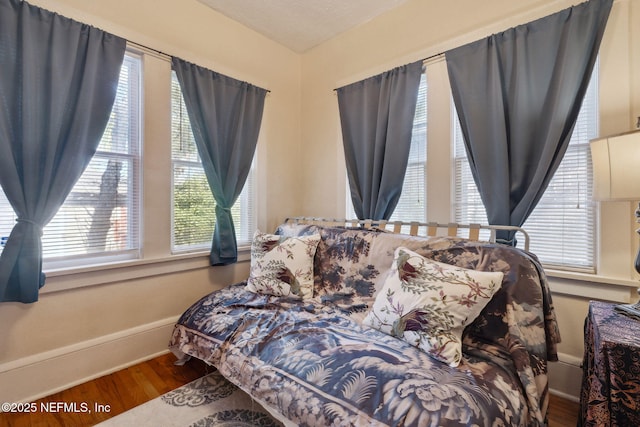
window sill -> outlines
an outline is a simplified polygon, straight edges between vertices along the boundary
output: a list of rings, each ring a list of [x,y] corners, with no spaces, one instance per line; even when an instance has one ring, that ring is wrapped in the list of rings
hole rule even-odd
[[[623,278],[604,276],[593,274],[546,269],[545,270],[551,290],[554,293],[580,297],[583,298],[600,300],[623,303],[631,303],[631,296],[635,294],[635,290],[640,286],[640,281],[627,278]]]
[[[146,277],[151,277],[155,276],[211,267],[209,263],[209,252],[200,251],[192,253],[169,256],[160,258],[131,260],[106,264],[51,270],[45,270],[46,278],[45,286],[40,290],[40,295],[91,286],[102,285]],[[240,247],[238,253],[238,262],[245,262],[250,260],[250,247]]]
[[[145,277],[149,277],[211,267],[209,263],[209,253],[203,251],[152,259],[142,259],[73,268],[46,270],[47,281],[44,287],[40,290],[40,294],[45,294],[97,285],[101,285]],[[544,269],[553,293],[625,303],[629,304],[633,289],[640,287],[640,281],[629,279],[601,276],[593,274],[565,271],[550,269]],[[238,262],[246,262],[250,260],[250,247],[239,247]]]

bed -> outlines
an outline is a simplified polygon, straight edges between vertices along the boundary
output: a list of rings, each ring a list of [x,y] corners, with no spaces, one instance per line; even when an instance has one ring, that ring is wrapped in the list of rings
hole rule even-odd
[[[168,347],[182,360],[193,356],[214,366],[230,381],[242,389],[285,425],[317,426],[545,426],[548,401],[547,363],[557,360],[556,344],[561,340],[544,271],[534,255],[525,250],[477,239],[485,228],[494,237],[495,227],[468,226],[469,236],[464,238],[455,236],[462,226],[446,224],[446,235],[438,235],[439,224],[395,223],[298,218],[286,221],[272,234],[256,232],[252,246],[251,274],[246,281],[223,288],[201,298],[184,312],[175,327]],[[427,231],[418,236],[421,226]]]

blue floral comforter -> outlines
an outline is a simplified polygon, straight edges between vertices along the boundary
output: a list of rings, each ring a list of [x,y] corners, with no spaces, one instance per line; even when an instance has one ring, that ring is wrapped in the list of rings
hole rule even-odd
[[[296,426],[544,426],[548,400],[547,360],[555,360],[555,345],[559,339],[549,292],[544,275],[533,257],[518,250],[497,245],[483,245],[455,239],[423,239],[408,245],[438,260],[474,268],[499,270],[506,273],[502,288],[463,336],[464,361],[455,368],[438,361],[403,341],[359,324],[371,301],[366,296],[342,287],[305,301],[257,294],[247,291],[243,282],[206,295],[179,318],[169,346],[176,354],[193,356],[216,366],[222,374],[266,406],[273,413]],[[325,269],[318,265],[318,288],[330,277],[343,283],[354,283],[360,288],[364,279],[372,279],[370,291],[375,293],[376,260],[366,258],[368,251],[376,249],[376,241],[388,239],[385,234],[362,234],[330,230],[322,232],[324,246],[318,249]],[[344,277],[347,270],[337,267],[347,259],[353,263],[354,254],[335,251],[336,241],[356,236],[372,239],[365,245],[347,245],[352,251],[355,247],[367,269],[350,267],[362,280]]]

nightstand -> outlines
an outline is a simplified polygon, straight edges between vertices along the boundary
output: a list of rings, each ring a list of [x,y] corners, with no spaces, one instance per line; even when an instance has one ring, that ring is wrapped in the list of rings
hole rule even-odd
[[[591,301],[588,315],[585,321],[585,350],[584,354],[582,387],[580,399],[580,426],[640,426],[640,321],[614,311],[615,304]]]

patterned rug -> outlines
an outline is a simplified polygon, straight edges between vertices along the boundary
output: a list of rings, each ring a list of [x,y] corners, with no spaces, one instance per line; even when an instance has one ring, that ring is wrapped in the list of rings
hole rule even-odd
[[[214,372],[141,405],[99,424],[100,427],[154,426],[173,427],[199,426],[268,427],[282,426],[282,424],[272,418],[267,411],[240,389],[226,380],[221,374]]]

